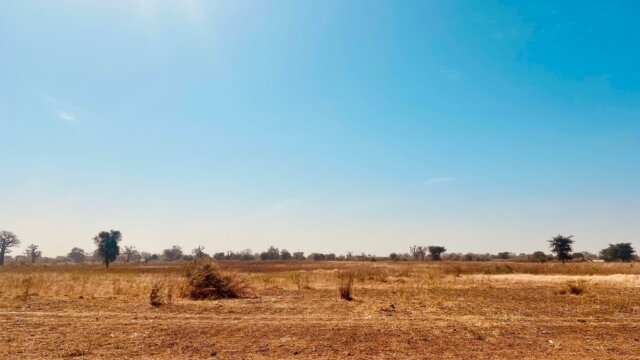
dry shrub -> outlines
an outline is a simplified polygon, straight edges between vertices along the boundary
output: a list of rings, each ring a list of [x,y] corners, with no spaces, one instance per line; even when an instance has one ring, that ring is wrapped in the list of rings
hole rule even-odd
[[[353,300],[352,293],[352,288],[354,277],[353,273],[349,272],[343,272],[339,274],[339,293],[341,298],[345,300],[349,301]]]
[[[558,294],[563,295],[581,295],[584,293],[585,289],[585,282],[583,281],[578,281],[576,282],[569,282],[565,284],[558,290]]]
[[[161,283],[155,283],[152,288],[149,296],[150,304],[155,307],[158,307],[164,304],[165,302],[163,294],[163,287]]]
[[[292,278],[293,282],[296,284],[297,289],[299,292],[305,289],[311,289],[310,285],[309,284],[309,278],[308,274],[299,272],[297,272],[292,274]]]
[[[24,278],[23,278],[21,282],[22,292],[21,297],[26,299],[27,298],[31,295],[32,295],[31,290],[32,289],[34,285],[34,281],[33,277],[29,276],[28,276]]]
[[[512,266],[508,265],[509,264],[506,264],[502,265],[497,265],[492,268],[488,268],[483,272],[488,275],[501,274],[511,274],[515,272]]]
[[[231,274],[221,272],[216,264],[212,261],[195,261],[186,265],[185,275],[187,282],[185,291],[185,295],[192,300],[209,300],[214,299],[237,298],[242,297],[246,293],[247,287],[244,283],[235,276]]]

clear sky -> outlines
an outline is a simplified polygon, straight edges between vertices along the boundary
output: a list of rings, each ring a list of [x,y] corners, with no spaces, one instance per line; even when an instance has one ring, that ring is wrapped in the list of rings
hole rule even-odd
[[[19,0],[0,2],[0,227],[15,232],[24,244],[39,243],[45,257],[66,254],[74,245],[92,251],[92,237],[102,230],[117,229],[139,250],[156,252],[176,244],[188,251],[200,243],[210,252],[250,248],[260,252],[270,245],[295,251],[362,252],[386,255],[392,251],[406,252],[411,244],[444,245],[449,251],[480,252],[547,250],[546,240],[559,233],[576,235],[576,250],[598,251],[611,242],[630,241],[640,245],[640,3],[636,1],[263,1]]]

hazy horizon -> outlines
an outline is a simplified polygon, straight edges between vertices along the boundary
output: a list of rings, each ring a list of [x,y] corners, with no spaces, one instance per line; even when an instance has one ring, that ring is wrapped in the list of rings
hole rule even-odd
[[[44,256],[66,255],[73,246],[93,250],[92,238],[100,231],[114,229],[123,232],[123,244],[154,253],[178,244],[186,251],[203,244],[208,252],[249,249],[261,252],[271,245],[292,251],[385,254],[408,251],[410,245],[443,245],[451,252],[548,252],[547,240],[557,234],[575,235],[575,250],[597,252],[612,242],[636,242],[640,226],[640,39],[640,4],[633,2],[578,4],[574,2],[503,2],[245,1],[46,1],[29,0],[0,3],[0,132],[2,139],[0,189],[0,229],[14,232],[23,241],[17,255],[30,243],[38,243]]]

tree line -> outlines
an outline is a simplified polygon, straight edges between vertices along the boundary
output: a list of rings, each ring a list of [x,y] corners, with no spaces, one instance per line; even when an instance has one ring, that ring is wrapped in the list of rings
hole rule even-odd
[[[173,246],[158,253],[140,252],[132,245],[121,245],[122,232],[115,230],[101,232],[92,239],[96,247],[92,253],[75,246],[66,256],[54,258],[53,262],[69,262],[80,263],[88,261],[100,261],[108,268],[111,263],[118,261],[126,263],[137,262],[194,260],[204,258],[211,258],[215,260],[279,260],[346,261],[406,260],[433,261],[451,260],[462,261],[483,261],[504,260],[542,262],[557,260],[562,262],[598,260],[627,262],[638,259],[631,243],[622,243],[610,244],[597,255],[586,252],[573,252],[573,236],[558,235],[547,241],[549,245],[550,255],[540,251],[529,254],[516,254],[508,252],[501,252],[495,255],[491,254],[458,253],[448,254],[445,247],[437,245],[426,246],[416,245],[410,246],[408,253],[392,253],[386,258],[363,253],[354,255],[352,251],[342,255],[317,253],[312,253],[305,256],[304,252],[291,252],[271,246],[265,252],[255,253],[248,249],[237,252],[230,251],[208,254],[203,246],[198,246],[189,253],[185,253],[180,246]],[[22,243],[15,234],[9,231],[0,231],[0,266],[4,265],[6,256]],[[14,261],[19,258],[24,262],[35,263],[43,256],[37,244],[30,244],[25,248],[23,257],[15,257]]]

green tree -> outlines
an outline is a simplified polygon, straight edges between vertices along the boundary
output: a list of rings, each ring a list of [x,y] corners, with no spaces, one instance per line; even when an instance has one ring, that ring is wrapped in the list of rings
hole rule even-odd
[[[76,247],[74,247],[67,256],[70,259],[75,263],[81,263],[85,261],[87,256],[87,255],[84,250]]]
[[[116,260],[120,252],[119,243],[122,239],[122,235],[120,231],[111,230],[110,232],[102,231],[94,238],[94,242],[97,247],[97,256],[103,259],[106,267],[108,268],[110,263]]]
[[[548,241],[550,245],[551,252],[555,254],[559,260],[561,260],[564,264],[566,260],[570,260],[572,258],[571,253],[572,253],[573,235],[567,236],[566,237],[559,234]]]
[[[276,260],[280,259],[280,251],[276,248],[274,246],[270,246],[268,250],[266,252],[262,252],[260,255],[260,259],[263,260]]]
[[[4,265],[5,254],[11,253],[11,248],[15,247],[20,245],[20,241],[17,236],[13,233],[9,231],[0,231],[0,266]]]
[[[280,251],[280,258],[283,260],[290,260],[292,259],[292,255],[291,254],[288,250],[284,249]]]
[[[610,246],[600,251],[600,255],[602,259],[608,262],[611,261],[620,261],[629,262],[633,257],[635,250],[630,243],[619,243],[617,244],[608,244]]]
[[[535,251],[531,256],[531,260],[534,260],[532,261],[543,263],[547,261],[547,256],[544,252],[540,251]]]
[[[168,261],[176,261],[181,260],[183,256],[183,252],[180,246],[175,246],[175,244],[172,248],[163,250],[163,255],[165,260]]]
[[[428,250],[431,258],[434,261],[441,261],[442,259],[442,254],[446,252],[446,248],[445,248],[441,246],[428,246]]]

